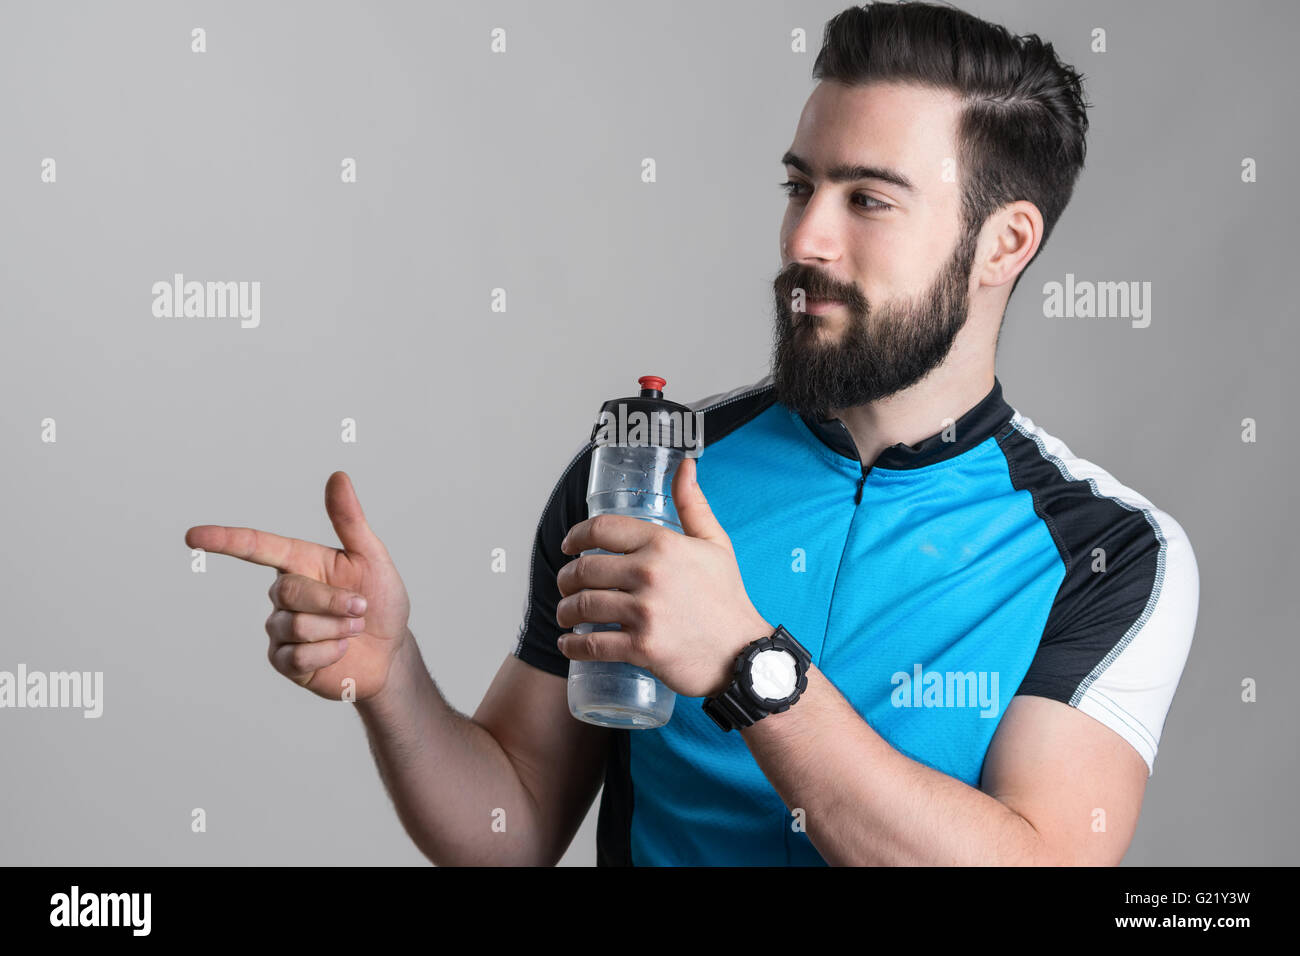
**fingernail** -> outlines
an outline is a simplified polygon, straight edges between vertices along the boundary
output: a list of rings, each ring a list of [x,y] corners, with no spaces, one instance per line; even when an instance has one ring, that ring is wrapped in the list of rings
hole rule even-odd
[[[352,618],[349,622],[349,629],[353,634],[364,629],[364,619],[357,617],[359,618]]]
[[[354,614],[359,614],[364,613],[366,606],[366,600],[362,597],[353,597],[349,602],[349,613]]]
[[[341,638],[339,644],[340,650],[345,652],[347,648],[348,644],[348,638]]]
[[[557,639],[557,648],[562,651],[563,651],[565,639],[563,635]]]

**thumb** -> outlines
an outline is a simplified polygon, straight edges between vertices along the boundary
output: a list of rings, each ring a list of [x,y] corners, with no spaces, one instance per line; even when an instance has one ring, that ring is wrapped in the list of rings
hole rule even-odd
[[[730,548],[730,541],[724,530],[716,519],[697,481],[697,467],[695,458],[685,457],[677,469],[672,483],[672,496],[684,533],[689,536],[714,541]]]
[[[344,471],[336,471],[328,479],[325,491],[325,505],[332,524],[345,550],[369,557],[386,557],[386,550],[379,539],[369,527],[350,479]]]

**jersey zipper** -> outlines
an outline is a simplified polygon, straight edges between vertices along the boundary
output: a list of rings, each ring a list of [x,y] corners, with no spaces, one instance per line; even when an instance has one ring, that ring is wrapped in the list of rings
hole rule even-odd
[[[861,470],[856,489],[854,500],[855,505],[859,505],[861,501],[865,481],[871,467],[861,462],[860,455],[851,434],[842,420],[836,419],[836,423],[842,431],[845,437],[854,451],[855,456],[859,459]]]

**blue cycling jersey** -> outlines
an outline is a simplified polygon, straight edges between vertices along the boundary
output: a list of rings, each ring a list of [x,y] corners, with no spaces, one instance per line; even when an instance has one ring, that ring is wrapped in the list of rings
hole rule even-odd
[[[791,632],[860,716],[898,752],[978,788],[985,754],[1012,695],[1037,695],[1075,706],[1117,732],[1139,752],[1151,772],[1163,724],[1188,653],[1197,616],[1199,577],[1190,542],[1178,522],[1006,404],[999,380],[985,398],[918,445],[895,444],[864,466],[843,422],[800,415],[776,401],[770,375],[752,384],[687,404],[703,413],[705,450],[697,461],[699,485],[732,542],[747,593],[761,616]],[[612,730],[598,821],[598,865],[824,865],[824,861],[761,771],[739,733],[723,733],[701,709],[702,699],[678,697],[670,723],[657,730]],[[586,443],[565,468],[544,508],[534,541],[529,589],[515,655],[552,674],[566,677],[569,663],[556,647],[557,572],[570,559],[558,547],[568,529],[587,517],[585,498],[593,442]]]

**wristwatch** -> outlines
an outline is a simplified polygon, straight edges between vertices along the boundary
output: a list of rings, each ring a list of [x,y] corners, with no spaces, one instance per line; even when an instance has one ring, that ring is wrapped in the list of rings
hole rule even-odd
[[[807,685],[807,671],[811,663],[811,654],[782,626],[777,626],[772,635],[754,641],[741,650],[735,661],[730,684],[717,696],[705,698],[702,708],[724,732],[750,726],[767,715],[786,711],[797,701]]]

